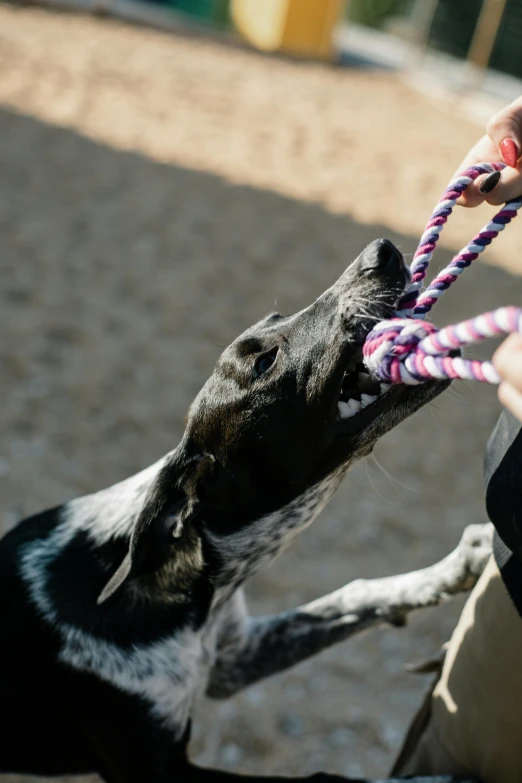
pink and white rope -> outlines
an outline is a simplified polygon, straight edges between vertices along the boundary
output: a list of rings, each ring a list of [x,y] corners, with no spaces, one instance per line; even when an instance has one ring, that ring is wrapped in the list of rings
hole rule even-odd
[[[411,282],[398,307],[395,318],[378,323],[368,335],[363,350],[366,365],[375,376],[387,382],[413,385],[433,379],[451,379],[460,378],[497,384],[501,380],[490,362],[464,359],[451,354],[463,347],[494,337],[515,332],[522,333],[522,308],[504,307],[440,330],[431,323],[423,320],[439,298],[517,214],[522,205],[522,197],[509,201],[492,219],[451,261],[433,280],[421,294],[420,291],[441,232],[460,195],[478,176],[502,169],[505,165],[498,163],[479,163],[469,168],[452,180],[439,201],[424,231],[410,267]]]

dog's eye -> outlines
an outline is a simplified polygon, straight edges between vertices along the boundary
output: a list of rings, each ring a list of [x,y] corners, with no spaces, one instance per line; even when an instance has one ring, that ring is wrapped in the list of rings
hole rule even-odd
[[[276,360],[278,352],[278,348],[276,348],[271,351],[257,358],[254,367],[255,377],[259,377],[261,375],[267,372],[272,366]]]

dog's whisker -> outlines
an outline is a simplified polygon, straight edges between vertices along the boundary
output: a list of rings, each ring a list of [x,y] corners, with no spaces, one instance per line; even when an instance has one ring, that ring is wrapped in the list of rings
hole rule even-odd
[[[470,404],[471,402],[470,398],[465,395],[461,393],[452,385],[448,388],[447,392],[449,397],[456,401],[460,403]]]
[[[411,493],[418,494],[418,490],[415,489],[401,482],[388,471],[379,461],[374,451],[371,455],[376,465],[389,481],[396,489],[400,488],[401,489]]]
[[[361,319],[362,320],[370,320],[376,322],[380,321],[382,320],[382,316],[377,316],[371,315],[367,313],[359,313],[355,312],[354,316]]]
[[[395,506],[404,506],[404,501],[399,502],[391,499],[382,494],[374,482],[371,476],[369,468],[369,461],[367,457],[364,460],[366,472],[370,485],[377,496],[387,504]]]
[[[470,392],[470,387],[466,386],[464,382],[460,379],[453,382],[451,386],[449,387],[448,392],[452,392],[460,400],[467,403],[471,403],[472,401],[471,396],[465,392]]]

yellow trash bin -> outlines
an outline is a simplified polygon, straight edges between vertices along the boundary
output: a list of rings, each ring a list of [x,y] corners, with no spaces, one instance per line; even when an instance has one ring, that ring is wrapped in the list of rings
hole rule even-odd
[[[339,19],[345,0],[231,0],[231,15],[237,30],[254,46],[265,51],[280,51],[295,55],[325,59],[330,59],[333,53],[332,42],[332,30]]]

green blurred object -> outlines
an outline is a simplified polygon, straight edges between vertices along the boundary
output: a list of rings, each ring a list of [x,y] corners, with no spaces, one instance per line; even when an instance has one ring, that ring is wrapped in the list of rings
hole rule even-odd
[[[472,0],[440,0],[433,22],[429,42],[432,47],[460,58],[465,58],[468,52],[483,3]],[[522,0],[508,0],[500,26],[489,64],[489,67],[511,74],[517,77],[522,77]]]
[[[219,23],[225,25],[231,25],[230,6],[230,0],[214,0],[214,19]]]
[[[229,0],[170,0],[170,5],[176,9],[193,17],[213,23],[224,25],[229,24]]]
[[[410,4],[407,0],[351,0],[347,5],[347,14],[350,20],[355,23],[371,27],[381,28],[390,17],[401,15]]]
[[[520,78],[522,73],[522,0],[508,0],[494,47],[490,63],[490,67],[506,72]]]
[[[461,0],[457,3],[452,0],[439,0],[433,21],[429,37],[429,44],[434,48],[456,57],[464,58],[468,52],[483,3],[476,0]]]

